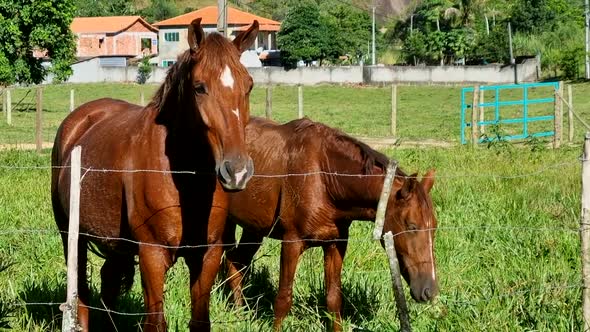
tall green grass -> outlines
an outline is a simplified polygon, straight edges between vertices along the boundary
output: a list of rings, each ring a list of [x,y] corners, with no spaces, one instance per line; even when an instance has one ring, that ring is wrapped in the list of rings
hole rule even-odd
[[[415,331],[576,331],[581,329],[581,288],[578,226],[580,206],[580,145],[553,150],[499,144],[474,149],[461,147],[450,149],[391,149],[384,152],[398,160],[405,171],[422,173],[435,166],[437,177],[432,194],[439,223],[435,242],[440,295],[434,303],[422,305],[414,303],[407,294],[412,324]],[[0,256],[16,263],[0,275],[0,300],[7,302],[62,302],[65,298],[65,267],[61,243],[52,216],[49,195],[49,170],[45,168],[23,169],[14,167],[49,166],[48,151],[39,156],[31,152],[0,152]],[[395,331],[399,329],[386,256],[379,244],[371,240],[372,223],[354,221],[343,274],[345,331]],[[215,331],[270,331],[272,327],[272,305],[278,282],[280,242],[266,240],[258,254],[247,285],[248,307],[238,309],[229,303],[229,294],[220,276],[212,294],[211,313]],[[321,249],[313,249],[303,254],[295,280],[293,308],[284,325],[286,331],[321,331],[326,316],[323,283],[323,266]],[[165,311],[171,330],[186,331],[189,319],[188,272],[180,260],[167,275]],[[57,306],[32,306],[19,306],[9,322],[16,331],[58,331],[60,326],[61,313]],[[131,294],[124,296],[117,310],[124,312],[139,312],[143,310],[140,283],[137,275]],[[89,270],[94,295],[91,306],[102,307],[98,299],[100,259],[91,255]],[[140,317],[112,315],[120,331],[139,330]],[[98,311],[92,311],[93,323],[110,326],[110,317]],[[50,230],[46,232],[6,232],[29,229]]]

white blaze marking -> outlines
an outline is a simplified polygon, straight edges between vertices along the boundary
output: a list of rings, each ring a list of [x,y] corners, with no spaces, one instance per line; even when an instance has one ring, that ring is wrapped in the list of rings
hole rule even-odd
[[[235,173],[236,181],[236,183],[240,183],[244,176],[247,172],[247,168],[245,167],[239,172]]]
[[[238,109],[234,109],[236,110],[232,110],[232,111],[236,116],[238,119],[239,121],[240,119],[240,114]]]
[[[429,230],[431,229],[431,221],[433,221],[429,218],[428,226],[429,232],[428,237],[429,251],[431,262],[432,269],[431,270],[432,278],[434,282],[436,280],[434,263],[433,250],[432,236],[433,230]]]
[[[226,64],[225,68],[220,77],[221,81],[223,86],[230,87],[228,88],[233,89],[234,83],[234,79],[230,69]]]

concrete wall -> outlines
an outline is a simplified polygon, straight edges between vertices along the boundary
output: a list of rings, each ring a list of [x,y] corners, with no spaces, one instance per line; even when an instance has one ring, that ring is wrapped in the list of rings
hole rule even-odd
[[[144,50],[141,49],[141,39],[144,38],[152,40],[152,48],[145,53],[153,54],[157,54],[157,39],[158,35],[140,22],[137,22],[124,31],[116,34],[95,33],[97,34],[88,33],[77,34],[77,56],[82,57],[105,55],[141,55]]]
[[[324,84],[377,84],[400,83],[470,84],[474,83],[493,84],[514,83],[514,66],[489,65],[487,66],[446,66],[442,67],[432,66],[417,67],[405,66],[390,66],[386,67],[372,66],[360,67],[356,66],[346,67],[303,67],[287,71],[279,67],[248,68],[256,84],[264,85],[273,84],[293,85],[298,84],[307,85]],[[74,74],[68,81],[73,83],[92,82],[132,82],[136,80],[137,74],[137,67],[101,67],[96,58],[73,65]],[[538,61],[534,59],[528,59],[517,66],[518,82],[538,81]],[[162,83],[169,68],[155,67],[148,82],[153,83]]]

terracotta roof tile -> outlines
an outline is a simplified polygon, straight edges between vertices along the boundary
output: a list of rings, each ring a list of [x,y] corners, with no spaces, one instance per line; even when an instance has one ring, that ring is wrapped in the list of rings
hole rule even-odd
[[[139,16],[111,16],[107,17],[77,17],[72,20],[71,29],[74,33],[114,33],[122,31],[128,28],[135,23],[139,21],[148,27],[151,31],[157,32],[157,28],[148,23]]]
[[[280,25],[274,24],[260,24],[259,27],[259,31],[274,31],[278,32],[280,29]],[[251,26],[249,25],[244,25],[233,30],[240,31],[245,31]]]
[[[195,19],[200,17],[202,18],[201,25],[216,25],[217,23],[218,13],[217,6],[208,6],[195,11],[155,23],[154,26],[187,26]],[[228,7],[228,25],[249,25],[255,20],[259,21],[260,25],[280,26],[280,22],[265,18],[230,7]],[[270,30],[262,30],[266,32]]]

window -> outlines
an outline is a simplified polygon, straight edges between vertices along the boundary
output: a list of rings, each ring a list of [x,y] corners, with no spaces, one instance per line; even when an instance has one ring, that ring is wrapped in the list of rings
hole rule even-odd
[[[170,42],[178,42],[179,40],[179,32],[166,32],[168,33],[164,33],[164,37],[165,41]]]
[[[162,67],[169,67],[173,65],[176,61],[174,60],[163,60],[162,63]]]
[[[141,49],[142,51],[147,49],[147,50],[151,52],[152,44],[152,39],[150,38],[141,38]]]

